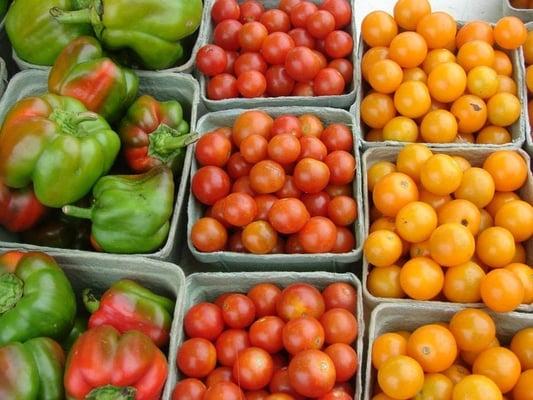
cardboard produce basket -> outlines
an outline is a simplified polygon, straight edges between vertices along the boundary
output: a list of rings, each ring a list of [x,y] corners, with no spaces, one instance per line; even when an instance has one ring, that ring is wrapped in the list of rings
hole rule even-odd
[[[365,237],[368,236],[370,224],[370,198],[371,194],[368,190],[368,182],[366,171],[374,164],[380,161],[386,161],[395,162],[398,154],[401,148],[395,147],[377,147],[365,151],[362,158],[363,171],[365,171],[363,178],[363,183],[365,223]],[[481,166],[484,160],[496,150],[477,147],[464,148],[446,149],[440,148],[431,150],[435,153],[442,153],[454,156],[461,156],[468,160],[474,166]],[[408,306],[421,302],[410,299],[399,299],[375,297],[369,291],[367,285],[367,278],[371,267],[363,255],[363,265],[362,280],[365,302],[372,308],[376,307],[378,304],[391,302]],[[526,183],[519,191],[520,197],[529,203],[533,202],[533,175],[531,169],[529,169]],[[480,303],[468,304],[462,304],[440,301],[424,301],[430,305],[441,305],[479,307],[484,305]],[[528,265],[533,265],[533,238],[527,241],[524,245],[526,250]],[[533,312],[533,304],[529,305],[522,305],[517,309],[520,311]],[[531,158],[522,150],[518,149],[517,151],[524,159],[529,167]]]
[[[353,65],[353,76],[352,81],[348,87],[346,93],[338,96],[321,96],[315,97],[293,96],[268,97],[248,99],[242,98],[237,98],[221,100],[211,100],[207,98],[207,79],[204,75],[197,71],[201,92],[201,99],[208,109],[212,111],[240,108],[260,108],[276,106],[308,106],[341,108],[348,109],[354,103],[357,89],[359,85],[360,73],[356,70],[360,67],[356,57],[357,51],[356,19],[353,15],[357,12],[355,0],[348,0],[352,9],[352,13],[351,24],[345,28],[347,32],[351,34],[353,41],[353,49],[349,59]],[[211,10],[215,0],[206,0],[204,11],[204,19],[200,35],[202,41],[201,46],[213,43],[213,39],[214,25],[211,19]],[[280,0],[266,0],[261,2],[266,9],[276,8]],[[323,2],[323,0],[309,0],[317,5]],[[245,0],[238,0],[240,4]]]
[[[218,295],[228,292],[241,292],[245,293],[253,286],[260,283],[272,283],[282,288],[294,283],[307,283],[321,290],[331,283],[344,282],[352,285],[357,293],[356,317],[358,324],[358,336],[354,347],[358,355],[359,366],[353,381],[355,392],[354,399],[359,399],[362,392],[362,373],[363,343],[365,328],[363,316],[363,307],[361,293],[361,284],[355,275],[348,273],[340,274],[321,272],[280,272],[275,274],[264,272],[254,272],[250,273],[234,273],[230,274],[220,273],[199,273],[188,276],[186,280],[186,293],[180,316],[184,317],[186,313],[193,305],[206,301],[214,301]],[[173,388],[176,382],[183,378],[178,370],[178,373],[169,377],[167,388]],[[185,339],[183,329],[178,334],[178,348]],[[176,355],[174,351],[169,362],[176,364]]]
[[[521,9],[517,8],[512,5],[510,0],[502,0],[502,9],[503,15],[510,16],[514,16],[520,18],[522,21],[527,22],[533,21],[533,9]]]
[[[361,166],[360,157],[357,147],[357,142],[354,131],[354,156],[356,160],[356,173],[353,184],[353,194],[357,203],[358,217],[355,223],[355,230],[356,248],[348,253],[335,254],[331,253],[321,254],[279,254],[257,255],[224,251],[209,253],[200,252],[194,248],[190,238],[193,225],[204,213],[204,208],[195,198],[191,191],[189,194],[187,239],[189,248],[193,256],[198,260],[204,263],[217,263],[226,271],[244,270],[248,271],[259,270],[296,270],[300,271],[319,270],[327,270],[337,272],[345,272],[353,269],[353,263],[360,259],[363,239],[363,221],[361,216],[363,208],[361,192]],[[272,117],[289,114],[296,115],[301,115],[309,113],[316,115],[325,125],[333,123],[342,123],[353,127],[353,118],[346,110],[312,107],[285,107],[281,108],[261,108]],[[210,113],[202,117],[197,124],[197,132],[201,135],[219,127],[232,126],[236,118],[246,110],[237,109]],[[190,157],[192,165],[190,169],[192,178],[199,167],[194,155]],[[188,149],[193,153],[193,148]]]
[[[519,119],[514,124],[507,128],[511,135],[512,141],[504,146],[511,148],[520,148],[526,139],[525,134],[528,125],[527,110],[527,93],[520,89],[525,86],[524,60],[522,48],[517,50],[511,51],[510,57],[513,67],[513,78],[517,85],[518,91],[518,98],[521,104],[521,110]],[[356,103],[351,107],[350,112],[355,115],[358,131],[361,137],[361,144],[364,149],[385,146],[402,146],[406,143],[397,141],[388,141],[374,142],[365,140],[365,136],[368,130],[361,118],[360,107],[363,100],[368,91],[364,89],[370,86],[363,80],[361,69],[361,64],[362,58],[368,47],[360,36],[359,41],[357,58],[358,62],[357,69],[359,76],[360,84],[358,88]],[[477,147],[492,149],[502,148],[502,145],[486,144],[454,143],[426,143],[430,148],[438,148],[451,149],[459,146],[472,148]],[[462,26],[467,22],[459,22],[458,27]]]
[[[191,132],[194,132],[197,115],[198,95],[198,83],[192,76],[184,74],[144,72],[139,74],[140,78],[139,95],[149,94],[160,100],[168,100],[173,99],[179,101],[184,111],[184,118],[190,122]],[[141,256],[166,260],[176,259],[177,254],[180,250],[180,244],[177,238],[178,230],[182,227],[181,212],[183,208],[187,189],[192,152],[188,151],[185,160],[180,179],[176,179],[175,193],[176,199],[168,237],[162,248],[152,253],[138,255]],[[22,98],[47,92],[47,71],[28,70],[19,73],[10,81],[4,97],[0,100],[0,123],[4,120],[5,115],[13,104]],[[29,249],[43,251],[57,251],[57,249],[37,246],[21,243],[19,236],[0,228],[0,247]],[[85,251],[69,250],[72,254],[79,254]],[[120,153],[118,157],[123,157]]]
[[[441,322],[449,322],[455,313],[467,307],[458,308],[448,305],[419,304],[384,304],[380,305],[372,312],[368,329],[368,349],[366,357],[365,388],[363,400],[371,400],[374,386],[376,383],[376,374],[372,366],[371,351],[375,339],[385,333],[403,330],[412,331],[424,325]],[[496,324],[497,333],[497,337],[507,342],[520,330],[533,327],[533,315],[529,314],[512,312],[513,313],[495,313],[487,311]]]
[[[526,110],[525,127],[525,146],[530,156],[533,155],[533,136],[532,138],[533,130],[530,121],[533,121],[533,115],[529,115],[528,98],[528,90],[525,79],[524,79],[522,87],[518,89],[523,91],[524,105]],[[533,31],[533,22],[530,22],[525,25],[529,32]],[[525,61],[522,68],[526,68]],[[531,10],[532,16],[533,20],[533,10]]]

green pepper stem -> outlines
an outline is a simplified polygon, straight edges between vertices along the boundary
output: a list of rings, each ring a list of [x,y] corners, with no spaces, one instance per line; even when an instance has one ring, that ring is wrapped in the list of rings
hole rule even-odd
[[[135,400],[137,390],[133,387],[118,387],[110,385],[93,389],[83,400]]]
[[[92,218],[92,208],[83,208],[71,205],[67,205],[62,208],[63,213],[69,216],[70,216],[83,219],[87,219],[91,220]]]
[[[95,313],[99,308],[100,304],[100,302],[94,293],[91,288],[87,288],[82,291],[82,297],[84,305],[87,311],[91,314]]]
[[[195,133],[185,134],[180,133],[179,131],[164,124],[161,124],[156,130],[149,135],[149,144],[148,155],[159,159],[166,162],[172,159],[179,150],[197,141],[199,137],[199,135]]]
[[[13,308],[23,296],[23,290],[24,284],[22,280],[17,277],[14,273],[5,273],[0,276],[0,315],[1,315]]]
[[[91,12],[90,8],[81,9],[81,10],[66,11],[58,7],[54,7],[49,10],[50,15],[55,18],[58,22],[62,23],[69,24],[91,23]]]

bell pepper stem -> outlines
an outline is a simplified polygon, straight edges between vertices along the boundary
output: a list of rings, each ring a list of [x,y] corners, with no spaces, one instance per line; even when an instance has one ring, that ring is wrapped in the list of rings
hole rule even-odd
[[[84,305],[87,311],[91,314],[95,313],[99,308],[100,304],[100,302],[93,291],[91,289],[87,288],[82,291],[82,297]]]
[[[70,24],[91,23],[91,12],[90,8],[81,9],[81,10],[66,11],[58,7],[54,7],[49,10],[50,15],[56,19],[60,23]]]
[[[18,278],[15,274],[11,273],[5,273],[0,276],[0,315],[1,315],[13,308],[18,302],[22,297],[24,284],[22,280]]]
[[[110,385],[93,389],[83,400],[135,400],[136,394],[136,389],[132,387],[118,387]]]
[[[71,205],[67,205],[62,208],[63,213],[69,216],[79,218],[92,220],[92,208],[83,208]]]
[[[167,161],[172,158],[177,151],[197,141],[199,137],[199,135],[195,133],[186,134],[182,134],[177,130],[170,127],[162,123],[156,130],[149,135],[149,146],[148,155],[161,159],[163,161]]]

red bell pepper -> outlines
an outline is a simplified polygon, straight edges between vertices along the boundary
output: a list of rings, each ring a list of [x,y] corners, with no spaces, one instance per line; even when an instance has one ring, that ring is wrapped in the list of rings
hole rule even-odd
[[[168,369],[167,361],[164,355],[146,335],[137,331],[130,331],[122,335],[113,327],[106,325],[91,329],[80,336],[72,348],[67,361],[64,382],[67,398],[74,400],[155,400],[159,399],[167,377]]]
[[[11,189],[4,185],[0,179],[0,225],[4,227],[9,231],[14,232],[22,232],[30,229],[36,225],[45,214],[47,210],[37,199],[31,187],[27,187],[22,189]]]

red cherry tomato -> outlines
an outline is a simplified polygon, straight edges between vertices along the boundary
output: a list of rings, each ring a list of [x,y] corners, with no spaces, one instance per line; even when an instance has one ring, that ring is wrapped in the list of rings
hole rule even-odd
[[[232,193],[227,196],[224,201],[224,206],[223,215],[225,220],[233,226],[242,227],[247,225],[255,219],[257,212],[257,206],[254,199],[248,194],[239,192],[237,193]]]
[[[221,198],[223,199],[218,200],[213,206],[207,209],[204,215],[204,217],[208,217],[216,219],[219,222],[226,228],[230,228],[231,226],[224,218],[223,214],[224,206],[224,202],[225,198]]]
[[[238,329],[245,328],[252,324],[255,318],[255,305],[248,297],[242,294],[232,294],[224,299],[222,306],[222,314],[224,321],[229,328]]]
[[[231,235],[228,241],[228,245],[229,251],[233,252],[242,253],[246,253],[248,252],[244,246],[243,242],[242,241],[242,231],[237,231]]]
[[[202,73],[207,76],[214,76],[225,72],[227,64],[227,58],[225,50],[218,46],[213,44],[209,44],[204,46],[198,51],[196,59],[196,66],[198,70]]]
[[[208,340],[200,338],[194,338],[186,341],[182,344],[178,351],[177,358],[177,364],[180,370],[189,377],[194,378],[204,378],[216,367],[216,350],[214,345]]]
[[[222,48],[227,51],[238,51],[240,46],[239,41],[239,35],[242,25],[239,21],[230,19],[220,22],[215,28],[213,34],[213,42]]]
[[[266,73],[267,69],[267,65],[263,57],[260,53],[254,52],[247,52],[242,54],[236,59],[234,67],[235,74],[238,78],[242,73],[252,70],[258,71],[262,73]]]
[[[288,33],[293,39],[295,43],[295,46],[300,46],[307,47],[311,49],[315,49],[315,40],[311,34],[307,30],[303,28],[296,28],[289,31]]]
[[[320,9],[328,11],[334,16],[335,22],[335,29],[340,29],[349,24],[351,20],[352,12],[350,4],[345,0],[326,0],[320,5]]]
[[[306,24],[306,28],[309,33],[314,37],[318,39],[323,39],[330,33],[335,29],[335,19],[333,15],[329,12],[324,10],[318,10],[307,18]]]
[[[239,382],[240,386],[247,390],[258,390],[263,388],[268,385],[272,377],[274,370],[273,362],[271,356],[264,350],[257,347],[250,347],[240,353],[233,367],[233,375],[236,382]]]
[[[225,171],[218,167],[210,166],[206,166],[199,169],[195,174],[192,180],[192,191],[195,197],[202,203],[208,205],[213,205],[218,200],[224,197],[229,193],[230,187],[230,181],[228,176]]]
[[[277,301],[280,297],[282,291],[276,285],[268,283],[262,283],[256,285],[250,289],[247,295],[254,303],[256,307],[256,313],[257,317],[261,317],[270,316],[276,315],[276,305]]]
[[[260,391],[247,391],[245,394],[245,399],[248,400],[266,400],[269,395],[269,393],[263,390],[258,390]]]
[[[250,180],[248,176],[244,176],[239,178],[233,183],[231,190],[232,193],[245,193],[253,197],[255,197],[255,193],[252,189],[250,184]],[[215,203],[214,207],[218,203]],[[223,211],[223,206],[222,209]]]
[[[276,196],[280,199],[293,198],[299,198],[301,195],[301,191],[296,187],[293,176],[287,175],[286,176],[285,182],[283,186],[280,190],[276,192]]]
[[[340,72],[343,77],[346,86],[352,82],[353,78],[353,66],[351,62],[343,58],[339,58],[331,61],[328,65],[329,68],[333,68]]]
[[[358,334],[358,323],[353,313],[343,308],[335,308],[327,311],[321,316],[320,320],[325,332],[325,343],[328,344],[341,343],[350,344],[354,342]]]
[[[271,9],[264,12],[261,16],[259,21],[266,27],[269,33],[276,32],[287,32],[290,28],[290,20],[289,15],[285,12],[281,10],[277,9]]]
[[[288,132],[283,134],[279,134],[273,137],[268,144],[268,154],[269,158],[281,164],[289,164],[295,161],[299,158],[301,150],[301,146],[300,142],[297,137]]]
[[[333,198],[341,195],[352,196],[353,196],[353,192],[352,185],[335,185],[331,184],[326,187],[326,192]]]
[[[285,171],[281,165],[271,160],[263,160],[253,166],[250,172],[251,185],[253,190],[260,194],[275,193],[283,187],[285,180]]]
[[[276,370],[273,375],[272,379],[269,385],[269,389],[271,393],[282,393],[291,396],[295,400],[303,400],[302,396],[296,393],[290,384],[288,372],[288,367],[283,367],[283,368]]]
[[[223,366],[232,367],[237,359],[238,354],[250,346],[250,343],[248,334],[245,330],[235,329],[228,329],[219,336],[216,342],[216,349],[218,362]]]
[[[326,54],[325,39],[317,39],[315,43],[315,50],[316,50],[324,54]]]
[[[264,12],[264,8],[261,2],[253,0],[248,0],[240,5],[240,19],[242,23],[245,23],[255,21],[259,21],[263,12]]]
[[[297,28],[305,28],[306,26],[307,19],[318,10],[317,6],[315,4],[308,1],[301,1],[293,7],[290,13],[290,19],[293,26]]]
[[[226,164],[231,155],[232,145],[230,141],[225,137],[217,133],[210,132],[201,137],[196,144],[195,149],[195,155],[197,160],[200,164],[205,166],[209,165],[213,166],[222,167]]]
[[[237,152],[232,154],[226,165],[226,169],[229,175],[233,179],[237,179],[244,176],[248,176],[251,169],[252,165],[245,160],[240,152]]]
[[[336,150],[341,150],[349,152],[353,151],[353,134],[351,130],[346,125],[342,124],[335,123],[330,125],[326,127],[322,133],[320,138],[326,147],[328,152],[332,152]]]
[[[224,323],[221,309],[216,305],[208,302],[204,302],[195,305],[188,310],[184,319],[184,330],[188,337],[193,338],[201,338],[213,341],[221,334],[224,328]]]
[[[311,217],[318,216],[328,217],[328,205],[331,199],[329,195],[324,191],[319,192],[310,194],[306,193],[302,195],[302,200],[308,211]]]
[[[237,84],[239,92],[242,96],[246,98],[250,98],[261,97],[265,93],[267,84],[265,76],[261,72],[255,71],[247,71],[242,73],[237,80]]]
[[[327,153],[327,149],[323,142],[319,139],[315,137],[311,136],[305,136],[300,138],[301,149],[300,156],[301,159],[310,158],[321,161],[325,160]]]
[[[316,116],[312,114],[304,114],[299,117],[302,129],[302,136],[313,136],[319,139],[324,129],[324,127],[320,119]]]
[[[331,174],[330,177],[330,183],[337,185],[342,185],[351,183],[354,178],[356,167],[356,162],[354,156],[347,152],[342,150],[337,150],[332,152],[326,157],[325,162],[329,169]]]
[[[321,70],[327,67],[327,60],[325,56],[320,52],[316,50],[313,50],[314,54],[315,54],[319,61],[320,68]]]
[[[212,386],[207,389],[202,400],[244,400],[244,395],[241,389],[235,384],[231,382],[220,382]]]
[[[252,346],[261,348],[271,354],[277,353],[283,349],[283,334],[282,334],[285,323],[278,316],[266,316],[255,321],[250,328],[249,333],[250,342]]]
[[[211,16],[214,22],[218,24],[220,22],[224,20],[231,19],[237,20],[240,16],[240,11],[239,4],[234,0],[216,0],[212,8],[211,12]]]
[[[306,350],[294,356],[289,365],[288,371],[291,384],[298,393],[307,397],[316,398],[322,396],[331,391],[335,383],[335,368],[333,362],[330,357],[323,352],[318,350]]]
[[[306,82],[312,80],[320,70],[320,63],[312,49],[300,46],[292,49],[288,52],[285,63],[285,67],[290,76],[295,80],[299,82]]]
[[[268,141],[264,137],[260,135],[255,134],[245,138],[241,143],[240,148],[240,152],[243,158],[249,163],[254,164],[258,162],[267,158],[268,154]]]
[[[353,286],[347,283],[341,282],[337,282],[329,285],[323,290],[322,295],[324,299],[325,303],[326,310],[329,310],[333,308],[342,308],[354,313],[356,312],[356,307],[357,297],[356,292]]]
[[[333,390],[322,396],[317,400],[352,400],[353,396],[341,391],[335,391]]]
[[[263,194],[261,195],[256,195],[255,200],[257,205],[258,211],[257,210],[256,220],[261,220],[266,221],[268,218],[268,213],[270,209],[274,203],[277,199],[277,197],[273,195],[269,194]]]
[[[278,4],[279,9],[289,14],[294,6],[301,2],[303,0],[280,0],[279,5]]]
[[[236,119],[233,126],[233,141],[238,147],[244,138],[253,134],[259,134],[269,140],[271,135],[271,130],[273,123],[273,119],[263,111],[259,110],[252,110],[241,113]]]
[[[237,79],[232,75],[226,73],[222,73],[211,78],[208,83],[207,90],[207,97],[212,100],[219,100],[238,97],[239,94],[237,84]]]
[[[264,40],[268,35],[268,31],[261,23],[257,22],[246,22],[242,27],[239,33],[239,44],[242,50],[252,52],[258,52],[261,48],[262,44]]]
[[[330,171],[325,163],[311,158],[304,158],[298,162],[294,170],[294,178],[297,187],[304,192],[309,193],[316,193],[322,191],[328,184],[330,177]]]
[[[299,119],[293,115],[281,115],[275,119],[272,128],[272,136],[283,134],[290,134],[298,138],[301,136],[301,131]]]
[[[345,253],[349,252],[353,250],[355,246],[355,238],[351,230],[343,226],[337,226],[337,231],[335,244],[331,251],[333,253]]]
[[[344,78],[340,72],[333,68],[322,68],[314,78],[314,86],[313,84],[314,91],[317,96],[325,96],[340,95],[344,92],[345,84]]]
[[[270,67],[267,71],[265,75],[267,86],[266,91],[267,95],[274,97],[285,96],[289,96],[292,92],[295,82],[289,75],[284,66],[280,65],[275,65]]]
[[[232,368],[224,366],[216,368],[208,375],[206,379],[206,384],[208,388],[220,382],[231,382],[233,377],[232,374]]]
[[[285,253],[290,254],[300,254],[305,253],[302,246],[301,245],[298,238],[298,234],[294,234],[289,236],[285,245]]]
[[[290,234],[298,232],[305,224],[310,219],[309,214],[303,203],[299,200],[295,198],[284,198],[286,199],[281,199],[275,202],[269,212],[269,221],[274,228],[279,232],[285,234]]]
[[[235,62],[239,56],[239,54],[235,51],[226,51],[227,64],[224,72],[230,74],[234,74],[234,68]]]
[[[342,58],[348,56],[352,52],[353,48],[353,40],[350,34],[343,31],[337,30],[328,34],[325,40],[325,50],[329,57],[334,58]]]
[[[284,65],[288,52],[295,47],[294,40],[287,33],[281,32],[275,32],[268,35],[264,40],[262,44],[261,53],[266,61],[270,64],[277,65]]]
[[[306,253],[328,253],[333,249],[336,239],[336,227],[328,218],[322,217],[312,217],[306,224],[299,233],[299,240]]]
[[[292,92],[292,96],[312,97],[314,96],[313,83],[314,82],[299,82],[295,84]]]
[[[247,250],[254,254],[267,254],[272,252],[278,244],[278,237],[276,232],[268,222],[264,221],[254,221],[245,228],[242,236],[243,242]]]
[[[302,351],[312,349],[320,349],[324,343],[325,334],[324,329],[318,320],[314,317],[302,316],[288,321],[283,330],[283,344],[285,348],[290,354],[295,355]]]
[[[324,299],[318,290],[314,287],[305,283],[296,283],[288,286],[283,290],[279,299],[276,305],[277,314],[284,320],[286,321],[303,316],[310,316],[318,319],[323,315],[325,308]]]
[[[206,385],[197,379],[189,378],[181,381],[177,383],[173,391],[172,396],[172,400],[202,400],[204,394],[206,390]]]
[[[328,216],[335,225],[342,226],[348,226],[352,224],[357,217],[357,206],[355,201],[352,197],[344,196],[337,196],[329,202],[328,207]]]

